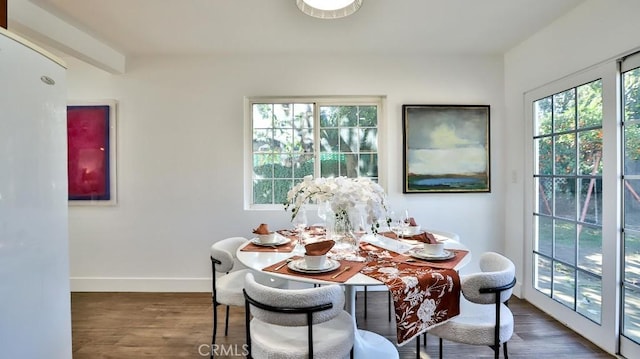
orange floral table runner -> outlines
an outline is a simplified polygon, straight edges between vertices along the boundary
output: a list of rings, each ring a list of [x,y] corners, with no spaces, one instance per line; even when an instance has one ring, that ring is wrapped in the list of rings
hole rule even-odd
[[[460,298],[460,281],[458,273],[453,268],[456,264],[449,263],[450,268],[436,268],[420,264],[415,266],[413,262],[405,262],[406,256],[369,244],[363,244],[362,248],[367,251],[370,260],[360,272],[386,284],[390,291],[394,302],[397,330],[397,345],[402,346],[431,327],[444,322],[460,314],[459,302]],[[467,252],[461,250],[452,261],[458,262]]]

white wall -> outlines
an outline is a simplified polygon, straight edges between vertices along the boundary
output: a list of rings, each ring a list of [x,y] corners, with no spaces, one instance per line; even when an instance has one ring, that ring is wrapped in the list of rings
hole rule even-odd
[[[505,54],[505,100],[506,108],[505,133],[512,134],[505,139],[504,146],[508,149],[505,164],[505,174],[510,178],[516,178],[515,182],[508,182],[505,191],[505,198],[504,236],[506,240],[505,251],[508,256],[516,259],[516,265],[519,281],[523,278],[524,248],[524,217],[531,213],[524,208],[525,187],[523,187],[524,159],[526,148],[522,145],[530,142],[523,136],[526,124],[524,120],[524,93],[548,83],[633,50],[640,48],[640,40],[637,35],[640,31],[640,24],[637,20],[637,16],[640,12],[640,2],[633,0],[592,0],[586,2],[538,33]]]
[[[243,97],[248,96],[287,95],[387,95],[386,153],[389,164],[386,174],[391,204],[396,208],[408,208],[422,226],[457,232],[474,253],[489,250],[503,251],[502,231],[504,182],[503,167],[505,149],[503,135],[504,105],[502,57],[445,56],[438,57],[374,56],[323,56],[303,57],[283,56],[152,57],[133,59],[124,75],[111,75],[73,59],[68,59],[69,100],[112,98],[118,100],[118,205],[114,207],[70,207],[70,241],[72,290],[90,290],[173,291],[210,290],[208,248],[214,241],[227,236],[250,236],[250,230],[263,221],[273,228],[290,226],[286,211],[244,211],[243,206]],[[492,194],[402,194],[402,142],[401,105],[414,104],[491,104]],[[475,262],[464,270],[475,270]]]

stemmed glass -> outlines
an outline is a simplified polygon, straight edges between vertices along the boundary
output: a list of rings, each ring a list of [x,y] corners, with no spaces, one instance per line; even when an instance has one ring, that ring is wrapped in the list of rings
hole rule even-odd
[[[411,222],[411,218],[407,209],[405,209],[403,213],[403,219],[402,217],[403,227],[403,235],[407,235],[408,234],[408,230]]]
[[[392,216],[392,221],[390,225],[390,227],[391,231],[395,234],[397,239],[400,239],[404,233],[405,229],[405,224],[404,219],[400,218],[393,218]]]
[[[308,226],[308,222],[305,210],[301,208],[294,219],[292,219],[292,222],[296,231],[298,235],[298,243],[303,246],[305,245],[304,240],[304,232]]]
[[[360,241],[363,236],[367,234],[367,224],[363,215],[359,215],[352,223],[353,228],[352,233],[354,241],[353,246],[354,244],[353,254],[349,255],[346,259],[352,261],[362,262],[367,259],[364,257],[360,256]]]

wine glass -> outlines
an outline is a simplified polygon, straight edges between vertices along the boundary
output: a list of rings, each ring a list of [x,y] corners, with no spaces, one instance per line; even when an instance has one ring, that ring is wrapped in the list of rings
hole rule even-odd
[[[400,239],[404,233],[405,227],[404,219],[396,217],[394,219],[392,216],[392,220],[390,226],[391,231],[395,234],[397,239]]]
[[[411,222],[411,218],[409,214],[408,209],[405,209],[403,213],[402,221],[403,231],[403,236],[405,236],[409,234],[408,230]]]
[[[353,251],[354,253],[346,258],[347,260],[361,262],[367,259],[364,257],[360,256],[360,241],[363,236],[367,234],[367,224],[364,216],[360,214],[352,223],[353,228],[352,232],[354,240],[354,246]]]
[[[305,210],[301,208],[298,212],[295,218],[292,219],[292,222],[296,231],[298,235],[298,243],[304,246],[304,232],[308,225],[308,222]]]

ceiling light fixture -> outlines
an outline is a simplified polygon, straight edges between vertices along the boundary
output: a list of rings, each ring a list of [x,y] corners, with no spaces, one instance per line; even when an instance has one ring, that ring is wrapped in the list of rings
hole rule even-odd
[[[298,8],[304,13],[310,16],[322,19],[335,19],[348,16],[356,12],[361,7],[363,0],[296,0]]]

